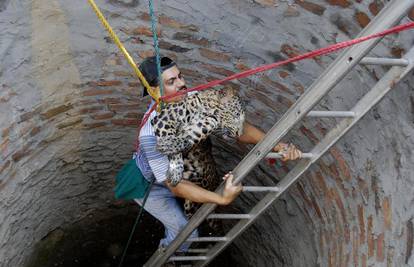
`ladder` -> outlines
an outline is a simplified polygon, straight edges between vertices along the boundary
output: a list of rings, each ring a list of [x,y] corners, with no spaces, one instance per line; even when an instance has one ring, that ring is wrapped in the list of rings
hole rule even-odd
[[[380,42],[379,37],[351,47],[342,53],[320,76],[270,130],[261,142],[257,144],[237,166],[233,171],[236,184],[241,182],[254,167],[264,158],[277,158],[281,156],[276,153],[269,153],[274,146],[301,120],[305,117],[328,117],[343,118],[336,126],[326,134],[320,142],[308,153],[304,153],[303,157],[289,173],[274,187],[243,186],[243,191],[258,192],[268,192],[265,196],[254,206],[248,214],[212,214],[217,205],[213,204],[206,204],[202,205],[172,243],[166,249],[156,251],[144,266],[149,267],[157,267],[169,261],[187,262],[196,267],[205,266],[230,244],[238,236],[244,232],[276,199],[293,185],[308,168],[314,163],[346,133],[403,78],[414,68],[414,47],[407,52],[404,57],[397,59],[364,57]],[[389,70],[350,111],[310,111],[315,106],[357,63],[362,64],[392,66]],[[382,10],[363,30],[358,37],[376,33],[387,29],[398,23],[414,5],[414,0],[392,0]],[[224,237],[209,237],[187,238],[206,218],[239,220]],[[190,250],[189,253],[197,253],[202,255],[178,256],[172,256],[183,242],[211,242],[215,243],[211,248]],[[221,193],[223,189],[223,184],[215,191]]]

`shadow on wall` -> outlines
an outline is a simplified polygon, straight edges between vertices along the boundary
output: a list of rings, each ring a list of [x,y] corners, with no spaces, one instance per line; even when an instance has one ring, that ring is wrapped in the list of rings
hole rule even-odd
[[[104,211],[97,211],[91,214],[79,221],[65,228],[59,228],[52,231],[37,244],[27,267],[70,267],[74,266],[81,267],[117,267],[125,245],[137,215],[138,209],[135,204],[125,204],[115,209],[108,209]],[[162,238],[163,229],[162,225],[152,218],[149,214],[145,213],[140,224],[137,228],[124,262],[124,267],[135,266],[142,266],[157,248],[158,244],[158,240]],[[146,226],[151,225],[151,227],[143,227]]]

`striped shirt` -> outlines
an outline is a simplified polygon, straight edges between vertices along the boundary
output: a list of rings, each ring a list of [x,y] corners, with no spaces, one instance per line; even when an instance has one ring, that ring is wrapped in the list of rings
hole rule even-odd
[[[155,183],[163,183],[167,178],[167,173],[169,165],[169,161],[167,156],[163,154],[156,149],[157,140],[152,126],[151,121],[157,114],[155,109],[150,115],[147,121],[143,126],[140,131],[139,138],[139,147],[137,152],[135,156],[136,163],[145,178],[149,181],[155,178]],[[149,107],[146,113],[147,114],[154,103],[153,101]]]

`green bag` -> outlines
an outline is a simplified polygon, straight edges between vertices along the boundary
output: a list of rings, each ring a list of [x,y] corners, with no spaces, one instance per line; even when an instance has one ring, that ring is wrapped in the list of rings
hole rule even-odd
[[[116,199],[122,199],[129,200],[139,198],[143,198],[149,186],[149,182],[145,179],[140,170],[136,164],[135,159],[131,159],[125,164],[119,172],[116,177],[115,196]]]

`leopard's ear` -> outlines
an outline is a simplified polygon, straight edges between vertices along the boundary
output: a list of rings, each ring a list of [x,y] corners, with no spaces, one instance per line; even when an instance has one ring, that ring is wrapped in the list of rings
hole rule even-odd
[[[201,92],[197,92],[200,99],[219,99],[220,93],[220,89],[212,88],[208,88],[210,89],[199,91]]]
[[[229,101],[236,95],[237,95],[236,90],[232,87],[230,85],[226,85],[225,87],[220,90],[221,91],[220,100],[221,103],[225,103]]]
[[[225,88],[221,87],[214,89],[214,93],[220,98],[225,97],[226,95]]]

